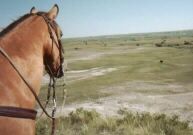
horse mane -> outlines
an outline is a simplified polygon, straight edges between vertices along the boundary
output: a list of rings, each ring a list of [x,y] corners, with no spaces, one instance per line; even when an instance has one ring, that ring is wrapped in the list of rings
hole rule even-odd
[[[10,24],[0,32],[0,37],[4,36],[6,34],[12,30],[14,28],[20,23],[26,19],[33,15],[34,14],[27,13],[29,14],[22,15],[24,16],[18,17],[20,18]],[[39,12],[43,14],[44,13],[46,12]]]

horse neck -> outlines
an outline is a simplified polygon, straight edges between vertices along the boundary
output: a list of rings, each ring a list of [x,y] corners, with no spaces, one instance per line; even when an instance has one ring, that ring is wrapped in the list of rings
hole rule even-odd
[[[43,69],[44,67],[43,62],[43,58],[44,52],[43,47],[47,39],[48,38],[44,38],[49,36],[46,31],[47,26],[46,25],[43,19],[39,17],[32,16],[25,20],[19,24],[11,31],[2,37],[1,43],[0,44],[1,46],[11,58],[14,62],[18,69],[34,89],[37,94],[39,93],[40,85],[43,73]],[[18,91],[16,91],[22,94],[20,95],[24,95],[24,99],[32,99],[34,100],[30,102],[33,107],[35,103],[35,100],[29,89],[17,74],[15,74],[16,78],[20,79],[20,83],[14,84],[11,85],[17,85],[18,87]],[[12,76],[14,75],[9,75]]]

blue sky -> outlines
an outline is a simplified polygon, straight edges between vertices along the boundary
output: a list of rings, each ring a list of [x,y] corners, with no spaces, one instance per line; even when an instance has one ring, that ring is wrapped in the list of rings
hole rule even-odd
[[[60,12],[57,21],[62,28],[65,37],[77,37],[88,36],[103,35],[120,34],[133,33],[148,32],[167,31],[189,29],[193,29],[193,0],[0,0],[0,27],[5,27],[14,20],[20,16],[26,13],[34,6],[38,9],[44,11],[48,11],[56,2],[60,8]]]

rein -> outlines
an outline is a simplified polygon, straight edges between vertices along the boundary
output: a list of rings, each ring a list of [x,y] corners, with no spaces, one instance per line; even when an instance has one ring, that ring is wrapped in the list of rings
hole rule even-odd
[[[0,52],[8,61],[18,74],[24,82],[26,84],[33,95],[38,103],[40,107],[46,115],[48,117],[51,119],[52,119],[52,128],[51,135],[54,135],[55,131],[55,116],[56,108],[55,89],[55,78],[52,73],[48,65],[45,66],[48,66],[48,71],[49,69],[51,74],[50,77],[50,81],[48,89],[48,92],[46,104],[45,108],[39,99],[33,88],[30,84],[24,77],[12,60],[6,52],[0,46]],[[35,110],[23,108],[7,106],[0,106],[0,116],[2,116],[18,118],[30,119],[35,120],[36,118],[37,111]],[[50,27],[52,27],[56,33],[56,30],[55,30],[53,26],[50,22],[48,18],[43,14],[39,13],[35,14],[42,17],[43,17],[48,27],[48,31],[50,35],[50,37],[52,41],[52,47],[54,42],[57,47],[58,47],[60,54],[60,60],[62,60],[63,59],[62,54],[63,49],[62,48],[56,41],[53,35],[52,31]],[[51,87],[53,90],[53,104],[52,114],[50,115],[45,109],[49,101],[50,95],[50,91]],[[57,33],[56,35],[58,39]],[[58,42],[60,42],[59,39]]]
[[[35,91],[31,86],[29,83],[23,76],[16,66],[6,52],[0,47],[0,51],[3,55],[9,62],[19,75],[21,78],[25,83],[28,87],[31,92],[40,106],[44,112],[49,118],[54,118],[48,114],[48,113],[44,108],[36,93],[35,92]]]

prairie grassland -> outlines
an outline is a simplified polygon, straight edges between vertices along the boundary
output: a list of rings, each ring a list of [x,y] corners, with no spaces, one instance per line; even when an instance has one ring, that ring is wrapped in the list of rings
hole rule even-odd
[[[185,48],[168,47],[155,47],[155,44],[161,42],[163,37],[156,37],[158,36],[149,39],[145,39],[145,37],[136,37],[136,41],[131,40],[128,36],[128,40],[120,38],[111,39],[105,38],[93,39],[87,40],[87,45],[84,44],[84,39],[79,40],[65,41],[64,39],[64,44],[66,52],[66,57],[68,64],[68,71],[74,70],[72,71],[82,70],[100,67],[107,68],[120,68],[112,73],[107,74],[103,76],[99,76],[86,79],[83,79],[67,85],[68,93],[67,103],[83,101],[89,98],[99,98],[105,96],[111,95],[113,93],[106,93],[100,92],[100,88],[107,87],[113,85],[118,85],[130,81],[154,81],[162,83],[179,83],[183,85],[191,88],[187,88],[186,92],[192,91],[193,69],[192,70],[193,64],[192,60],[193,58],[192,48],[186,48],[193,45],[183,45],[184,41],[188,41],[190,42],[193,40],[191,36],[183,37],[167,37],[167,35],[163,38],[167,38],[166,44],[171,44],[178,43]],[[160,62],[160,59],[164,61],[162,65]],[[155,91],[155,93],[160,91]],[[135,39],[134,37],[131,39]]]
[[[144,111],[154,113],[159,112],[171,115],[177,114],[180,115],[180,119],[193,121],[191,117],[193,113],[192,103],[193,95],[193,31],[182,31],[180,32],[152,33],[148,34],[123,35],[70,39],[64,39],[63,42],[65,50],[65,57],[68,64],[65,79],[67,93],[66,105],[72,107],[77,105],[83,103],[88,102],[94,102],[93,104],[89,104],[95,109],[94,105],[102,100],[99,99],[106,99],[103,101],[113,102],[116,98],[121,101],[115,101],[121,106],[125,105],[129,112],[133,110],[127,106],[141,105],[145,107]],[[77,124],[72,124],[70,119],[75,116],[64,116],[60,113],[61,118],[59,121],[59,134],[95,134],[120,134],[147,135],[145,134],[172,135],[193,134],[192,129],[188,127],[188,123],[184,122],[180,122],[178,118],[172,117],[170,118],[162,114],[155,116],[152,114],[144,114],[144,118],[148,117],[144,122],[140,115],[136,115],[126,112],[130,114],[134,121],[140,122],[136,125],[131,122],[122,122],[125,124],[118,124],[117,121],[121,121],[125,116],[119,118],[109,115],[109,118],[97,117],[98,121],[95,119],[88,124],[77,122]],[[63,79],[59,79],[57,84],[58,84],[57,90],[58,104],[62,104],[62,89]],[[45,102],[47,85],[43,85],[40,95],[41,99]],[[45,132],[43,127],[46,121],[47,120],[42,120],[38,125],[38,132]],[[103,106],[105,112],[108,112],[109,106]],[[117,105],[113,103],[107,104],[113,107]],[[101,130],[100,124],[104,125],[104,130]],[[81,110],[81,115],[84,114],[85,110]],[[162,119],[157,121],[156,120],[158,116]],[[186,128],[180,126],[187,124]],[[111,71],[108,72],[108,69],[116,69]],[[110,124],[105,127],[105,122]],[[100,105],[106,104],[102,102],[98,104]],[[130,100],[129,95],[134,97]],[[63,131],[68,128],[70,130]]]

